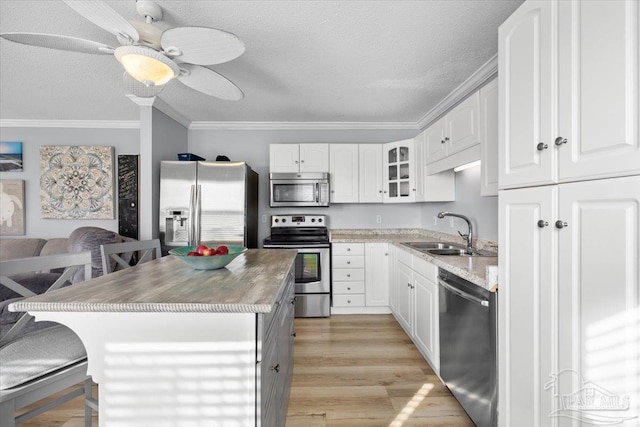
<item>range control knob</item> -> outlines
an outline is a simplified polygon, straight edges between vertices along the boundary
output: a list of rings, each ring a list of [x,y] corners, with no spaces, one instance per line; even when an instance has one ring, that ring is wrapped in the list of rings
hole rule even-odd
[[[279,221],[279,219],[277,218],[274,220],[277,224]]]
[[[315,222],[316,220],[317,219],[313,218],[312,217],[311,222]]]
[[[323,221],[322,218],[318,218],[318,222],[322,222]]]
[[[282,221],[284,224],[286,221],[286,219],[283,218]]]

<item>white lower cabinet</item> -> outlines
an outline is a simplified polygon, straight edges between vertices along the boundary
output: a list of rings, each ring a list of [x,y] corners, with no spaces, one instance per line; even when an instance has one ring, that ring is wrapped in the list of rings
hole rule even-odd
[[[602,406],[601,415],[620,419],[639,415],[640,361],[638,357],[640,297],[640,176],[635,176],[502,191],[499,195],[500,228],[499,255],[500,275],[499,306],[499,426],[552,426],[565,421],[558,417],[570,410],[575,398],[585,398],[585,394],[595,390],[595,400],[604,397],[628,401],[629,409],[609,410]]]
[[[396,281],[396,290],[397,300],[393,313],[397,320],[436,373],[439,372],[439,308],[437,277],[437,267],[430,263],[405,251],[397,248]]]
[[[332,314],[389,313],[389,252],[387,243],[332,243]]]

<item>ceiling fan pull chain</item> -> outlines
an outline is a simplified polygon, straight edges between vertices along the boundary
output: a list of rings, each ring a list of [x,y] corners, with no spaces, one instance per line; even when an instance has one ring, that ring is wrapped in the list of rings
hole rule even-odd
[[[182,54],[182,51],[178,48],[172,46],[162,50],[168,56],[172,58],[183,55]]]

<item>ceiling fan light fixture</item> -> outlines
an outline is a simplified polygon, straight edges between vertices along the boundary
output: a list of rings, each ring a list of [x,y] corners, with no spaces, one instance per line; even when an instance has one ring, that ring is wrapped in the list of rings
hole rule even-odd
[[[148,86],[155,85],[163,85],[180,74],[180,69],[176,63],[162,54],[150,48],[139,46],[122,46],[115,49],[114,55],[123,66],[127,73],[136,80]]]

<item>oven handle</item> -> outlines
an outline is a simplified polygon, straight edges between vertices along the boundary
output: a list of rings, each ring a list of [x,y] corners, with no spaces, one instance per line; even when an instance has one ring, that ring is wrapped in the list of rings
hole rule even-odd
[[[481,299],[467,293],[453,286],[446,282],[441,279],[438,279],[439,284],[444,288],[460,297],[477,304],[487,307],[489,306],[489,301],[485,299]]]
[[[272,248],[277,249],[321,249],[326,248],[324,249],[330,248],[330,245],[328,244],[311,245],[307,244],[308,245],[301,244],[303,245],[267,245],[263,246],[263,248],[268,249]]]

